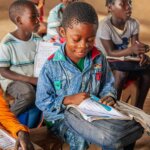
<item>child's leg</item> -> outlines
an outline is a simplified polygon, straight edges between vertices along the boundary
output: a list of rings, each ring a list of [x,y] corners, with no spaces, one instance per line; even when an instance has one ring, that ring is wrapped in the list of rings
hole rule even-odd
[[[15,98],[15,101],[13,105],[12,103],[10,110],[11,108],[11,110],[16,116],[23,112],[28,108],[34,104],[35,100],[35,88],[30,84],[24,82],[18,81],[14,81],[14,82],[9,84],[6,92],[10,95]]]
[[[101,146],[106,150],[106,148],[109,150],[109,149],[114,150],[121,150],[126,146],[131,145],[129,144],[133,143],[142,136],[143,132],[143,128],[137,123],[134,121],[113,120],[100,120],[94,121],[89,123],[89,122],[81,118],[80,114],[74,109],[69,109],[69,111],[66,111],[65,114],[65,122],[73,131],[82,136],[85,140],[90,142],[91,143]]]
[[[125,148],[123,148],[117,149],[119,148],[115,149],[111,148],[104,146],[103,145],[102,150],[134,150],[135,143],[133,143],[129,145],[124,147]]]
[[[125,147],[124,146],[124,150],[134,150],[135,142]]]
[[[127,77],[128,73],[116,70],[113,71],[113,72],[115,79],[115,87],[117,91],[117,99],[119,100],[120,99],[123,88],[124,85],[127,79]]]
[[[137,97],[135,106],[142,109],[144,104],[144,102],[146,98],[150,85],[150,73],[148,70],[147,72],[143,72],[140,77],[139,80],[137,90],[138,88],[137,96],[135,97]]]
[[[65,120],[60,120],[62,121],[56,121],[56,123],[49,129],[57,136],[58,136],[70,145],[70,150],[87,150],[88,148],[88,144],[83,137],[82,137],[78,134],[74,132],[73,131],[73,130],[66,125],[64,121]]]

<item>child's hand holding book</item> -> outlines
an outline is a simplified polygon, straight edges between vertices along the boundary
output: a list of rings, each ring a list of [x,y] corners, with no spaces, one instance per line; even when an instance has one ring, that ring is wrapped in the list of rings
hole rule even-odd
[[[70,95],[65,97],[63,103],[64,105],[68,105],[72,104],[79,105],[81,102],[90,97],[90,95],[88,93],[84,92],[76,94],[73,95]]]
[[[110,96],[107,96],[103,97],[101,100],[100,98],[100,103],[110,106],[114,106],[114,105],[116,102],[114,98]]]

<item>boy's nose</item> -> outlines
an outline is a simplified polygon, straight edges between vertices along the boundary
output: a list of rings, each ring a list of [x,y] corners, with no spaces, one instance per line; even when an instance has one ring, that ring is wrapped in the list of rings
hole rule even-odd
[[[129,3],[127,3],[126,6],[126,10],[131,10],[132,9],[132,5]]]
[[[40,22],[40,18],[39,15],[36,19],[36,24]]]
[[[88,48],[89,46],[88,42],[81,42],[80,44],[80,48]]]

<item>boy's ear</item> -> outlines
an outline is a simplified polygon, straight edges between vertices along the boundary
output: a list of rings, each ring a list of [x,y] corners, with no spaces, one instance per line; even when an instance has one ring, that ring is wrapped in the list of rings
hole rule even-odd
[[[18,15],[15,19],[16,24],[22,24],[21,17],[19,16]]]
[[[60,36],[64,38],[66,37],[66,33],[64,28],[62,27],[60,27],[59,30]]]

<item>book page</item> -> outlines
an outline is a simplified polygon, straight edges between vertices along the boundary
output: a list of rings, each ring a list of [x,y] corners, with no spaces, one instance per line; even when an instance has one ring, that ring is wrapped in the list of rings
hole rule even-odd
[[[7,150],[13,150],[13,149],[15,145],[15,139],[13,138],[9,135],[2,129],[0,129],[0,149]]]
[[[0,150],[2,149],[3,150],[14,150],[15,145],[16,141],[15,138],[13,138],[10,134],[9,136],[9,132],[8,134],[4,129],[0,129]],[[37,145],[33,143],[34,149],[37,150],[44,150],[42,148]],[[19,150],[22,150],[22,148],[19,148]]]
[[[58,50],[58,48],[61,46],[57,44],[58,45],[54,45],[57,43],[53,43],[45,42],[41,41],[41,43],[40,41],[37,47],[35,59],[34,64],[34,76],[37,77],[38,77],[41,69],[48,57]]]
[[[123,120],[123,119],[127,120],[125,119],[129,119],[129,117],[116,110],[116,109],[110,106],[105,105],[92,100],[90,98],[85,100],[81,103],[81,104],[77,106],[80,110],[80,111],[88,116],[94,116],[102,118],[104,117],[105,118],[119,119]]]
[[[107,56],[105,57],[108,59],[113,60],[126,61],[138,61],[136,62],[140,61],[140,58],[138,57],[128,56],[124,57],[126,56],[119,57]]]

